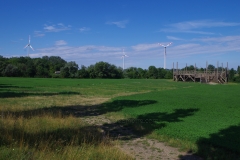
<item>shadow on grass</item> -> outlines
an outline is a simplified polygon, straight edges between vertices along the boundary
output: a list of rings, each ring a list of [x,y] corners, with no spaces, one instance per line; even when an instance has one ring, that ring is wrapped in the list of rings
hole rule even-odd
[[[17,125],[13,130],[10,130],[0,126],[1,133],[0,138],[0,145],[9,145],[15,143],[14,140],[18,143],[23,139],[27,145],[38,147],[39,144],[40,146],[40,142],[47,143],[54,146],[50,148],[54,148],[59,145],[57,144],[65,146],[71,144],[73,139],[77,140],[72,143],[79,145],[84,142],[85,143],[89,143],[96,144],[101,143],[109,138],[118,138],[119,135],[124,138],[132,138],[137,136],[129,129],[126,129],[125,124],[121,121],[107,124],[96,125],[94,124],[76,129],[60,129],[53,131],[48,131],[37,133],[27,133],[21,129],[19,129]],[[56,107],[37,109],[25,111],[13,112],[2,112],[3,118],[9,116],[16,118],[16,119],[20,117],[27,118],[33,118],[37,116],[48,116],[57,117],[62,116],[62,118],[68,117],[70,115],[77,117],[81,117],[99,115],[104,114],[108,112],[120,111],[125,107],[135,107],[152,104],[156,103],[156,101],[148,100],[139,101],[131,100],[115,100],[115,101],[102,104],[102,107],[96,106],[76,106],[60,107]]]
[[[31,87],[26,87],[13,85],[5,84],[0,84],[0,89],[5,88],[3,89],[10,88],[33,88]]]
[[[143,136],[152,132],[153,130],[160,129],[167,126],[167,123],[179,122],[184,121],[181,119],[188,117],[188,116],[192,116],[200,109],[189,108],[191,109],[175,109],[173,113],[161,112],[147,113],[149,114],[140,115],[135,119],[131,119],[127,120],[129,126],[130,126],[135,129],[137,135]]]
[[[152,104],[157,103],[157,101],[151,100],[115,100],[111,102],[107,102],[100,105],[84,105],[86,106],[80,105],[75,106],[57,107],[41,108],[37,109],[20,111],[13,112],[7,111],[9,112],[3,112],[3,115],[10,115],[13,117],[19,117],[30,118],[36,116],[42,116],[49,115],[55,117],[59,117],[60,114],[63,117],[71,115],[76,117],[95,116],[101,115],[110,112],[115,112],[120,111],[124,108],[131,107],[136,107],[148,105]]]
[[[183,118],[194,115],[194,113],[198,111],[198,109],[177,109],[172,113],[162,112],[143,114],[145,115],[140,115],[135,118],[131,118],[122,120],[115,122],[98,125],[105,131],[105,134],[109,134],[110,137],[119,138],[119,135],[123,139],[130,139],[134,137],[138,137],[143,136],[152,132],[153,130],[165,127],[167,123],[176,122],[181,122]],[[20,117],[27,118],[32,118],[36,116],[44,116],[49,115],[47,116],[57,117],[61,116],[63,118],[71,115],[75,117],[85,117],[87,118],[93,116],[97,116],[102,115],[109,112],[115,112],[120,111],[124,108],[131,107],[135,107],[144,106],[152,104],[157,103],[157,101],[151,100],[113,100],[115,101],[105,103],[101,106],[77,106],[59,107],[55,107],[38,109],[16,112],[3,112],[3,115],[9,115],[16,118]],[[95,126],[95,124],[92,125]]]
[[[112,123],[102,125],[101,128],[108,131],[112,137],[117,137],[120,135],[125,139],[136,137],[143,136],[152,132],[153,130],[165,127],[166,123],[177,122],[181,122],[183,118],[194,115],[194,113],[198,111],[198,109],[176,109],[173,113],[161,112],[150,113],[142,115],[140,115],[135,118],[131,118],[122,120]],[[14,112],[2,112],[3,116],[9,115],[16,118],[20,117],[27,118],[32,118],[38,116],[48,116],[57,117],[61,116],[63,118],[68,116],[81,117],[86,117],[97,116],[105,114],[109,112],[116,112],[120,111],[124,108],[128,108],[144,106],[152,104],[157,103],[157,101],[151,100],[113,100],[115,101],[103,103],[100,108],[100,106],[78,106],[58,107],[54,107],[37,109],[24,111]],[[121,135],[127,135],[125,137]],[[124,130],[125,127],[125,132]]]
[[[5,92],[0,92],[0,98],[10,98],[19,97],[34,96],[46,96],[61,95],[77,95],[81,93],[77,92],[64,92],[48,93],[40,92],[36,93],[26,92],[21,92],[7,91],[3,91]]]
[[[178,109],[171,113],[161,112],[155,113],[151,113],[137,116],[136,118],[132,118],[116,121],[118,122],[110,123],[106,123],[100,126],[105,132],[105,135],[112,138],[116,139],[125,140],[130,140],[135,138],[139,138],[151,133],[156,129],[160,129],[167,126],[167,123],[177,122],[181,122],[182,120],[180,119],[190,116],[194,115],[195,112],[199,110],[196,109]]]
[[[218,133],[215,133],[210,135],[210,138],[200,138],[197,143],[198,147],[198,153],[196,154],[202,155],[204,159],[215,160],[222,160],[229,159],[240,160],[240,137],[239,139],[240,133],[240,123],[239,125],[233,126],[231,126],[225,129],[220,130]]]
[[[35,148],[40,148],[46,146],[46,145],[52,149],[66,146],[70,144],[73,145],[80,145],[83,143],[88,143],[98,145],[99,143],[103,143],[110,144],[110,139],[129,140],[142,137],[152,132],[157,129],[160,129],[166,127],[168,123],[172,123],[181,122],[185,118],[189,116],[193,116],[198,109],[191,108],[189,109],[176,109],[171,113],[163,112],[151,113],[140,115],[135,118],[131,118],[122,120],[115,122],[99,123],[101,124],[90,123],[90,125],[75,129],[68,128],[64,129],[58,129],[54,131],[46,131],[38,133],[27,133],[20,129],[16,128],[12,130],[2,128],[2,133],[0,137],[0,145],[10,145],[14,143],[21,144],[23,139],[26,144]],[[72,115],[76,117],[84,117],[88,118],[94,115],[99,115],[104,114],[108,112],[115,112],[120,111],[124,108],[131,107],[135,107],[144,106],[152,104],[157,103],[157,101],[149,100],[115,100],[115,101],[104,103],[101,107],[97,106],[79,106],[57,107],[46,108],[27,111],[18,112],[14,112],[10,113],[17,118],[19,116],[27,118],[34,118],[34,116],[44,116],[48,115],[55,116],[59,117],[59,115],[66,116]]]
[[[13,90],[9,90],[11,89],[15,89],[13,88],[17,89],[19,88],[26,89],[33,88],[31,87],[25,87],[12,85],[6,84],[0,84],[0,98],[11,98],[18,97],[35,96],[45,96],[62,95],[75,95],[73,94],[77,95],[81,93],[77,92],[73,92],[69,91],[61,92],[48,93],[42,92],[36,92],[26,91],[28,90],[24,91],[16,90],[17,91]]]
[[[150,133],[156,129],[160,129],[166,126],[166,123],[178,122],[183,121],[180,119],[190,116],[194,115],[195,112],[199,110],[195,109],[178,109],[171,113],[167,113],[163,112],[144,114],[137,117],[118,121],[95,125],[95,124],[90,125],[75,129],[68,128],[64,129],[58,129],[54,131],[46,131],[38,133],[28,133],[17,127],[19,126],[13,126],[16,127],[12,130],[6,129],[8,127],[0,127],[1,131],[0,141],[0,145],[9,145],[15,143],[19,143],[24,142],[30,146],[41,147],[41,144],[48,144],[51,148],[55,148],[59,146],[65,146],[70,144],[75,145],[79,145],[83,143],[99,144],[106,140],[112,139],[129,140],[134,138],[138,138]],[[137,106],[133,105],[137,102],[131,102],[132,106],[130,107]],[[149,104],[144,102],[139,104]]]

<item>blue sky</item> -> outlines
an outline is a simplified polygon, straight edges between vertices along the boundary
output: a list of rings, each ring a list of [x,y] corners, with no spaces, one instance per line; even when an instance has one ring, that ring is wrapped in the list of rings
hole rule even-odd
[[[27,56],[27,50],[23,48],[28,44],[28,36],[31,35],[31,44],[35,51],[30,51],[29,56],[33,58],[45,56],[59,56],[68,61],[75,61],[79,66],[83,65],[88,66],[97,62],[102,61],[122,67],[122,61],[123,50],[128,57],[125,58],[125,68],[132,67],[140,67],[145,69],[152,65],[159,67],[164,67],[164,48],[157,43],[166,44],[173,42],[167,49],[167,53],[166,64],[167,68],[172,68],[173,62],[178,62],[179,68],[196,63],[197,67],[205,67],[207,62],[216,66],[217,62],[225,67],[228,61],[229,68],[236,68],[240,63],[240,13],[239,8],[240,4],[240,0],[143,0],[139,1],[131,0],[0,0],[0,55],[7,57],[14,57]]]

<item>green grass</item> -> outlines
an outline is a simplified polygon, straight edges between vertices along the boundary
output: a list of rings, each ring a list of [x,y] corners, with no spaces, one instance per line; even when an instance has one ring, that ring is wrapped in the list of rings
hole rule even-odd
[[[144,79],[138,80],[124,79],[120,80],[92,79],[54,79],[8,78],[0,78],[0,111],[2,111],[4,117],[0,119],[1,129],[5,132],[0,137],[0,146],[3,150],[0,154],[9,155],[14,155],[11,149],[15,147],[24,157],[29,152],[33,152],[35,157],[41,157],[44,152],[49,156],[53,156],[57,157],[60,155],[67,157],[77,153],[80,154],[79,149],[70,143],[74,139],[60,136],[57,131],[68,135],[68,130],[72,131],[69,137],[75,137],[80,136],[77,145],[83,146],[88,149],[89,158],[95,155],[91,149],[102,145],[101,138],[95,146],[93,137],[97,138],[99,133],[96,129],[95,135],[87,138],[89,142],[87,146],[81,141],[85,138],[84,136],[89,130],[94,131],[94,127],[88,126],[80,122],[75,112],[79,112],[82,108],[99,106],[96,111],[100,114],[104,114],[110,118],[121,123],[132,126],[139,136],[147,136],[168,142],[169,144],[189,150],[200,155],[206,159],[238,159],[240,156],[240,107],[240,85],[236,84],[218,85],[211,85],[195,83],[172,82],[171,80],[156,80]],[[44,150],[36,148],[30,149],[32,140],[30,135],[41,135],[38,141],[52,144],[56,141],[61,144],[61,154],[50,149]],[[75,152],[68,155],[64,151],[74,147]],[[100,150],[97,154],[104,155],[106,151]],[[54,140],[50,140],[45,137],[55,136]],[[59,142],[64,137],[67,143]],[[71,126],[76,123],[80,125]],[[39,127],[33,126],[37,123]],[[24,143],[28,142],[26,146]]]
[[[116,98],[112,101],[128,101],[130,102],[122,105],[120,111],[126,115],[130,115],[134,118],[142,119],[146,121],[148,120],[153,122],[157,125],[165,125],[168,127],[164,127],[156,132],[163,134],[172,135],[195,141],[201,136],[209,139],[209,134],[214,133],[233,125],[238,125],[240,122],[240,110],[238,105],[240,104],[240,86],[220,86],[222,85],[212,86],[202,85],[189,88],[161,91],[163,92],[152,92],[148,93]],[[139,104],[130,103],[138,100]]]
[[[190,149],[201,154],[202,150],[205,150],[203,146],[207,144],[214,148],[215,147],[231,151],[240,155],[240,141],[239,137],[240,133],[240,98],[240,85],[206,85],[192,84],[192,87],[188,88],[178,88],[174,90],[155,91],[147,93],[135,95],[114,98],[113,102],[121,103],[121,107],[118,112],[127,117],[131,117],[127,120],[121,121],[131,124],[136,130],[144,135],[152,133],[152,136],[162,141],[165,135],[165,139],[170,141],[174,139],[179,143],[178,139],[182,141],[181,145],[190,146]],[[198,146],[194,149],[189,142]]]

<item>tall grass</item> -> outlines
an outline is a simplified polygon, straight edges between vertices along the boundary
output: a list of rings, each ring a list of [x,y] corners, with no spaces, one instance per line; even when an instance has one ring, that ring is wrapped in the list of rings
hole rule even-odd
[[[2,119],[0,121],[0,132],[1,130],[0,139],[0,159],[47,159],[119,159],[132,159],[119,151],[110,140],[109,138],[103,136],[101,129],[97,127],[89,126],[81,121],[81,120],[72,116],[64,116],[60,113],[52,115],[48,113],[43,115],[42,113],[37,116],[34,115],[27,118],[23,116],[7,115]]]

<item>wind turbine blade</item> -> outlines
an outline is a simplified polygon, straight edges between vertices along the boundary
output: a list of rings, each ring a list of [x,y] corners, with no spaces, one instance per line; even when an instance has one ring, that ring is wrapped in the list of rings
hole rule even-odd
[[[27,44],[24,48],[24,49],[28,47],[29,44]]]
[[[30,45],[28,46],[34,51],[33,47]]]
[[[29,36],[29,45],[30,43],[30,34]]]
[[[172,44],[172,42],[170,42],[166,47]]]
[[[160,46],[167,47],[163,45],[159,43]]]

